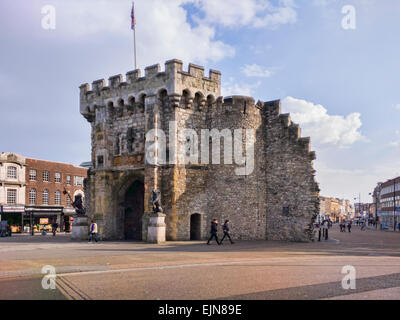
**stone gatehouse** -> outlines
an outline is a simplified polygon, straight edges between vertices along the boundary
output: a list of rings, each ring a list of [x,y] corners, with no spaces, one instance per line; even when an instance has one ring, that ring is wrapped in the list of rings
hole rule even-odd
[[[199,240],[208,237],[210,221],[215,217],[221,222],[230,219],[232,235],[237,239],[308,241],[313,237],[313,222],[319,211],[319,189],[314,177],[313,161],[316,153],[310,151],[310,138],[301,138],[299,126],[292,122],[288,114],[282,114],[280,101],[256,102],[253,98],[241,96],[221,97],[221,73],[210,69],[208,77],[204,75],[204,68],[190,63],[188,71],[184,71],[182,62],[176,59],[165,62],[165,71],[161,71],[160,65],[146,67],[144,77],[139,70],[128,72],[125,79],[120,75],[109,78],[108,85],[104,79],[93,82],[92,86],[85,84],[80,87],[80,112],[90,122],[92,129],[92,167],[88,176],[86,190],[88,214],[97,220],[102,239],[129,239],[146,241],[148,216],[152,209],[151,202],[151,190],[160,189],[166,219],[168,240]],[[250,146],[248,152],[253,155],[252,166],[248,166],[247,158],[236,160],[224,162],[222,158],[233,144],[242,148]],[[197,140],[201,140],[201,159],[213,157],[217,151],[221,153],[221,162],[187,161],[195,152]],[[253,136],[247,136],[245,132],[238,138],[226,133],[252,129]],[[206,129],[221,133],[219,140],[203,134]],[[177,133],[179,129],[190,129],[193,137],[197,134],[198,139]],[[166,141],[166,149],[160,147],[159,139]],[[149,141],[148,132],[155,133],[156,138]],[[149,160],[149,150],[153,150],[153,159]],[[238,174],[240,166],[245,173]],[[185,161],[176,161],[184,156]],[[215,142],[219,146],[214,150]]]

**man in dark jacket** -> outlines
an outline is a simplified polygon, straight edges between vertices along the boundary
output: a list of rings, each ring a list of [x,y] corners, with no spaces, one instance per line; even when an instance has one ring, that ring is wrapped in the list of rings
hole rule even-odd
[[[229,239],[231,244],[235,244],[234,243],[231,238],[229,232],[229,220],[226,220],[223,226],[223,229],[224,235],[220,242],[220,244],[223,244],[223,242],[226,236]]]
[[[211,223],[211,235],[207,243],[207,245],[210,245],[210,242],[214,237],[216,241],[219,246],[221,244],[218,239],[217,231],[218,223],[217,219],[213,219],[213,221]]]

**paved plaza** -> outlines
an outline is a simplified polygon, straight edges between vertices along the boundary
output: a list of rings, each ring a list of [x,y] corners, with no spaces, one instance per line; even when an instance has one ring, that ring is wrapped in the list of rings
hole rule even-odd
[[[0,238],[0,299],[96,299],[143,299],[147,300],[182,299],[379,299],[400,299],[400,233],[371,230],[362,231],[354,226],[352,234],[339,232],[338,227],[334,226],[330,233],[330,240],[311,243],[295,243],[252,241],[239,241],[232,245],[227,242],[222,246],[206,246],[204,242],[170,242],[163,245],[129,242],[115,242],[81,243],[71,242],[68,235],[48,236],[14,236],[10,238]],[[56,290],[42,288],[43,275],[41,271],[44,266],[54,266],[56,273]],[[342,286],[342,279],[347,275],[342,273],[342,268],[347,265],[354,266],[356,273],[356,288],[345,290]]]

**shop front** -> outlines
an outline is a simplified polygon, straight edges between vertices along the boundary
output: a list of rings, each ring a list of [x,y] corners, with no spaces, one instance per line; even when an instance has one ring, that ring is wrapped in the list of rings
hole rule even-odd
[[[399,224],[400,220],[400,209],[396,209],[395,217],[393,217],[393,211],[379,211],[378,214],[379,220],[381,223],[381,228],[384,229],[392,229],[394,228],[394,224],[397,226]]]
[[[51,231],[52,227],[52,223],[57,222],[60,227],[61,223],[61,219],[63,211],[63,207],[35,207],[25,207],[24,224],[24,232],[33,234],[38,232],[47,231],[45,232]]]
[[[23,231],[23,222],[25,210],[25,206],[12,206],[2,205],[4,206],[0,206],[0,221],[7,222],[11,229],[12,234],[13,233],[22,233]]]

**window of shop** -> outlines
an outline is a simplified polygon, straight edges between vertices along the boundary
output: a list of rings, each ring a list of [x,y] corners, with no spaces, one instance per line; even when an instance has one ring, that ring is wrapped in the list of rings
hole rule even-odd
[[[48,190],[44,190],[42,194],[42,204],[45,205],[49,205],[49,194]]]
[[[7,204],[11,204],[12,205],[16,204],[17,200],[17,190],[15,189],[8,189],[7,192]]]
[[[67,202],[66,200],[67,204],[67,207],[71,207],[71,200],[70,196],[67,196]]]
[[[29,180],[32,181],[36,181],[37,179],[37,171],[35,170],[30,170],[29,173]]]
[[[29,192],[29,201],[30,205],[36,205],[37,198],[37,194],[36,189],[31,189]]]
[[[45,182],[49,182],[50,180],[50,172],[48,171],[44,171],[43,174],[43,181]]]
[[[67,178],[67,185],[71,185],[71,176],[68,175]]]
[[[55,173],[55,183],[61,183],[61,173]]]
[[[56,191],[55,194],[55,205],[61,205],[61,193],[60,191]]]
[[[10,179],[17,179],[17,168],[13,166],[9,166],[7,170],[7,177]]]

